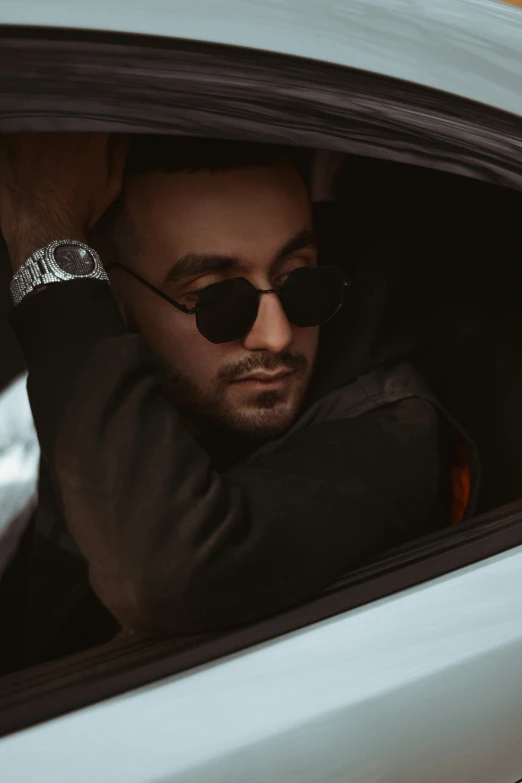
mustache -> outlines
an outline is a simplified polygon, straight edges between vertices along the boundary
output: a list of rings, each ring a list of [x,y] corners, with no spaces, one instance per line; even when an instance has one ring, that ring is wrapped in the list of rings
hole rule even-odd
[[[225,365],[221,368],[218,374],[219,379],[226,382],[232,382],[237,378],[257,370],[262,370],[275,371],[281,369],[287,369],[298,372],[306,370],[308,363],[307,359],[302,354],[294,353],[290,351],[284,351],[279,354],[252,355],[236,362]]]

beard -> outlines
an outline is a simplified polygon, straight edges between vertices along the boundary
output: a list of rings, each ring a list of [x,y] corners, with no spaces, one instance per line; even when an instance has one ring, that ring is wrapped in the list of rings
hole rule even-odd
[[[204,432],[215,428],[231,431],[235,434],[257,441],[269,440],[281,435],[293,424],[302,408],[308,387],[311,369],[307,360],[303,355],[285,351],[279,354],[253,354],[240,361],[223,366],[219,372],[213,387],[202,389],[186,374],[171,366],[167,371],[167,394],[174,404],[196,429]],[[281,369],[293,370],[291,390],[267,390],[253,394],[242,404],[234,404],[226,395],[235,380],[249,373],[259,370],[275,371]]]

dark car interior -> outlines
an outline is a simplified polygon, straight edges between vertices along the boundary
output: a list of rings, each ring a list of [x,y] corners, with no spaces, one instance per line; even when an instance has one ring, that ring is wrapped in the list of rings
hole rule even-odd
[[[411,358],[450,414],[464,427],[479,449],[482,473],[478,513],[484,513],[522,497],[522,421],[520,415],[522,324],[520,313],[521,272],[518,223],[522,208],[522,194],[499,186],[435,170],[348,154],[336,177],[333,202],[316,203],[316,221],[322,257],[344,266],[353,281],[348,306],[368,319],[370,347],[379,344],[379,357]],[[6,673],[20,669],[20,641],[23,637],[31,540],[29,529],[0,583],[0,620],[3,629],[2,672]],[[93,595],[87,598],[63,638],[53,640],[43,660],[50,660],[112,640],[119,632],[116,624]],[[3,247],[0,268],[0,390],[24,369],[22,357],[8,324],[10,272]],[[365,263],[375,242],[383,242],[392,249],[386,267],[375,268]],[[375,301],[384,302],[383,314],[375,323],[372,317]],[[350,333],[345,334],[346,350],[350,350]]]
[[[522,208],[522,193],[442,172],[376,160],[358,158],[348,161],[338,181],[337,208],[341,215],[352,214],[370,242],[379,237],[396,239],[401,250],[388,289],[386,312],[381,328],[385,340],[396,341],[412,358],[446,409],[465,428],[479,450],[482,472],[478,513],[488,511],[522,497],[522,436],[518,401],[522,384],[522,374],[519,361],[522,333],[520,298],[522,275],[517,227]]]

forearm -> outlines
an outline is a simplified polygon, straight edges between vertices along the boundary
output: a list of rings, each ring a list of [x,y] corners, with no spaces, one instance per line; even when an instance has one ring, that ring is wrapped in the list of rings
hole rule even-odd
[[[92,581],[99,595],[124,624],[135,624],[135,616],[144,614],[137,605],[150,588],[148,582],[160,573],[162,582],[168,583],[170,598],[179,594],[190,570],[197,566],[197,542],[202,543],[198,525],[211,526],[215,507],[222,509],[231,498],[224,499],[221,478],[211,470],[207,456],[183,430],[178,412],[164,396],[160,367],[139,337],[126,333],[107,285],[82,281],[78,284],[56,284],[22,304],[13,314],[13,324],[23,346],[29,369],[28,390],[44,458],[49,465],[69,529],[88,562]]]

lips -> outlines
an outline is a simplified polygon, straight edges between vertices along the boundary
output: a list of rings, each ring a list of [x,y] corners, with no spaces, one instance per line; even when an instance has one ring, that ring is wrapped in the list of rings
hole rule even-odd
[[[265,383],[269,383],[278,381],[290,375],[293,371],[287,369],[286,369],[275,372],[258,371],[242,377],[236,380],[235,382],[255,381]]]
[[[294,371],[286,368],[273,372],[269,372],[260,370],[241,377],[233,382],[235,384],[241,384],[258,388],[263,387],[272,388],[282,386],[289,377]]]

